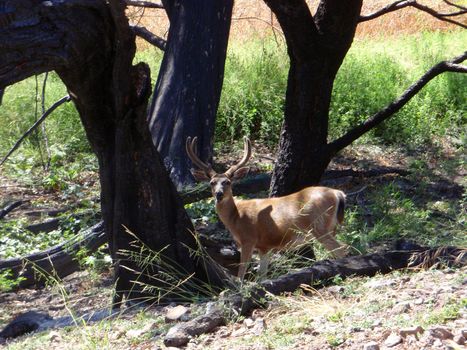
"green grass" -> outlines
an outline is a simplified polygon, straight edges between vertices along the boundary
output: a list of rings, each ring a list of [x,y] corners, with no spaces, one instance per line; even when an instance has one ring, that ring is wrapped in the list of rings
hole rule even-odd
[[[462,43],[467,41],[467,33],[463,31],[449,32],[435,32],[383,40],[356,41],[349,52],[336,78],[330,112],[330,138],[337,137],[393,100],[415,81],[434,63],[453,56],[463,51]],[[279,137],[283,114],[288,68],[288,59],[285,48],[271,40],[253,40],[242,43],[233,43],[229,48],[225,71],[225,80],[218,113],[216,136],[217,142],[233,141],[245,135],[269,145],[276,145]],[[369,134],[363,141],[369,138],[386,143],[402,143],[406,145],[418,145],[433,141],[435,137],[451,134],[460,139],[465,137],[462,130],[466,122],[467,96],[467,76],[460,74],[446,73],[433,80],[401,111],[393,118]],[[39,92],[36,97],[36,81],[33,77],[7,88],[0,111],[0,146],[3,155],[31,125],[40,113],[41,84],[45,75],[40,75],[37,87]],[[72,102],[62,106],[46,120],[46,129],[52,155],[52,169],[65,163],[69,163],[91,151],[77,113]],[[7,169],[12,167],[27,169],[43,165],[46,157],[42,132],[40,130],[26,140],[7,164]],[[45,105],[50,105],[67,93],[57,74],[49,73]],[[136,61],[147,61],[151,67],[153,84],[155,83],[162,55],[156,48],[137,53]],[[39,112],[35,113],[36,99]]]

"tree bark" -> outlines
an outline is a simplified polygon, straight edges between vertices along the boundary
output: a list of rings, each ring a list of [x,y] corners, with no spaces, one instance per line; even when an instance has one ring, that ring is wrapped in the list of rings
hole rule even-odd
[[[144,286],[167,287],[165,283],[157,280],[158,274],[164,272],[164,268],[156,263],[144,267],[135,260],[143,245],[156,253],[163,250],[163,260],[176,265],[181,279],[191,275],[197,281],[209,282],[215,287],[223,284],[220,272],[190,255],[197,247],[192,232],[192,224],[152,142],[146,119],[147,99],[150,93],[150,78],[148,65],[142,64],[132,66],[135,49],[135,39],[124,13],[124,4],[117,0],[107,2],[82,0],[34,3],[26,0],[4,1],[10,14],[6,29],[0,27],[0,89],[8,85],[34,74],[52,70],[56,70],[68,89],[82,120],[87,136],[98,159],[101,188],[101,208],[110,248],[115,265],[116,289],[115,302],[118,306],[124,295],[128,299],[153,297]],[[127,228],[134,236],[127,233]]]
[[[173,181],[179,189],[183,186],[194,182],[190,169],[191,164],[185,150],[185,141],[188,136],[197,136],[200,159],[211,161],[215,120],[223,81],[224,68],[233,4],[233,0],[200,0],[196,1],[180,0],[167,1],[163,3],[170,20],[168,41],[150,109],[150,127],[154,143],[158,150]]]
[[[290,63],[284,117],[279,146],[279,153],[274,169],[270,190],[272,196],[285,195],[318,183],[332,156],[327,147],[329,109],[334,79],[341,64],[353,40],[362,4],[361,0],[342,1],[336,0],[321,0],[316,13],[313,17],[305,0],[264,0],[276,16],[284,32],[288,48]]]

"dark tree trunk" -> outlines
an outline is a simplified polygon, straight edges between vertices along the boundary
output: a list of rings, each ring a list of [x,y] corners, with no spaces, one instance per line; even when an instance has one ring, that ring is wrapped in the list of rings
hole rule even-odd
[[[0,89],[0,106],[1,106],[3,98],[4,92],[4,90],[2,89]]]
[[[361,0],[342,1],[338,0],[322,0],[314,17],[311,13],[305,0],[264,0],[278,18],[286,38],[290,62],[283,127],[281,133],[278,158],[274,170],[271,185],[271,195],[276,196],[288,194],[307,186],[318,183],[333,155],[327,147],[329,109],[334,79],[341,64],[353,40],[362,4]]]
[[[168,41],[150,110],[150,128],[154,143],[162,157],[172,179],[178,188],[194,182],[189,170],[191,165],[185,151],[185,141],[188,136],[197,136],[200,158],[204,160],[211,160],[215,120],[222,86],[226,53],[232,12],[233,0],[173,0],[164,2],[170,21]]]
[[[142,244],[154,251],[163,251],[163,260],[171,262],[183,278],[193,274],[194,278],[217,285],[223,284],[219,274],[191,256],[191,250],[196,248],[192,224],[152,142],[146,119],[147,100],[150,93],[150,82],[149,69],[146,64],[132,65],[135,48],[134,36],[129,28],[122,3],[117,0],[106,2],[73,1],[37,3],[33,6],[26,0],[5,1],[12,14],[6,30],[0,28],[0,56],[0,88],[31,75],[55,69],[66,85],[78,110],[89,140],[99,162],[102,213],[111,251],[116,267],[116,304],[120,302],[123,295],[128,299],[148,297],[145,284],[166,287],[157,274],[166,269],[158,265],[142,266],[135,262],[135,257],[140,251]],[[132,251],[133,258],[123,251]],[[126,228],[135,235],[127,234]]]

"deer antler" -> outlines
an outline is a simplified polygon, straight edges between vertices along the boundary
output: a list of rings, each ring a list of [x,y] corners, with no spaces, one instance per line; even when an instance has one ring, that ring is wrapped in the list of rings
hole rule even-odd
[[[186,140],[186,151],[189,157],[195,166],[196,166],[201,170],[209,177],[213,177],[216,173],[212,168],[211,166],[201,161],[197,155],[196,156],[197,150],[197,137],[194,137],[192,140],[190,136]]]
[[[242,159],[235,165],[231,166],[225,173],[228,177],[230,177],[241,167],[245,165],[248,161],[251,155],[251,144],[250,140],[246,137],[244,137],[244,155]]]

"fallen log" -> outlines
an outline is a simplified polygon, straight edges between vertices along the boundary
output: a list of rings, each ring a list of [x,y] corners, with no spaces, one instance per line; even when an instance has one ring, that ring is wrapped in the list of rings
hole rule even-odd
[[[386,274],[396,270],[407,268],[428,268],[440,263],[450,265],[456,264],[464,267],[467,262],[467,249],[453,247],[431,248],[416,248],[408,251],[394,251],[349,257],[337,260],[326,260],[317,262],[310,267],[281,276],[277,279],[264,281],[252,288],[249,292],[247,298],[239,293],[227,295],[221,299],[217,307],[212,307],[205,315],[199,316],[188,322],[177,324],[169,330],[164,339],[164,345],[169,346],[183,346],[188,343],[191,338],[211,331],[218,326],[227,323],[226,315],[221,311],[226,308],[236,315],[247,315],[255,308],[264,307],[267,299],[268,294],[277,295],[287,292],[293,292],[303,285],[310,285],[316,289],[332,283],[334,277],[339,276],[345,278],[356,276],[366,276],[371,277],[379,273]]]
[[[13,279],[20,278],[21,280],[18,286],[21,288],[44,284],[48,275],[57,278],[62,278],[80,269],[79,263],[75,258],[78,251],[84,249],[90,253],[94,252],[100,247],[108,241],[104,231],[104,227],[102,221],[92,227],[78,234],[70,240],[55,246],[45,251],[18,258],[0,260],[0,271],[7,270],[11,270]]]
[[[0,219],[2,219],[9,213],[15,209],[20,206],[25,202],[21,200],[18,201],[16,201],[8,205],[2,209],[0,209]]]
[[[44,273],[49,273],[54,272],[58,278],[62,278],[80,269],[79,264],[73,259],[73,255],[84,246],[91,253],[95,251],[101,246],[106,243],[105,235],[102,229],[93,229],[97,227],[103,227],[103,223],[100,222],[84,234],[79,234],[72,240],[56,246],[46,251],[23,257],[7,260],[0,260],[0,271],[11,268],[14,278],[20,276],[25,279],[20,283],[18,287],[26,287],[43,284],[36,277],[32,265],[40,269],[44,266]],[[234,186],[234,195],[242,194],[255,193],[269,189],[270,175],[266,174],[259,174],[240,181]],[[212,242],[208,242],[207,246],[210,254],[213,258],[225,263],[224,266],[232,272],[236,271],[235,261],[238,262],[238,251],[231,251],[221,252],[222,247],[213,247]],[[185,204],[192,203],[211,196],[211,191],[208,184],[202,184],[194,188],[184,189],[181,194],[182,199]],[[336,178],[338,173],[348,176],[356,176],[364,174],[366,171],[355,171],[350,169],[342,171],[328,171],[326,176],[330,178]],[[369,175],[374,176],[389,173],[403,173],[403,170],[396,168],[384,168],[370,173],[368,170]],[[56,225],[57,221],[52,221],[50,225]]]

